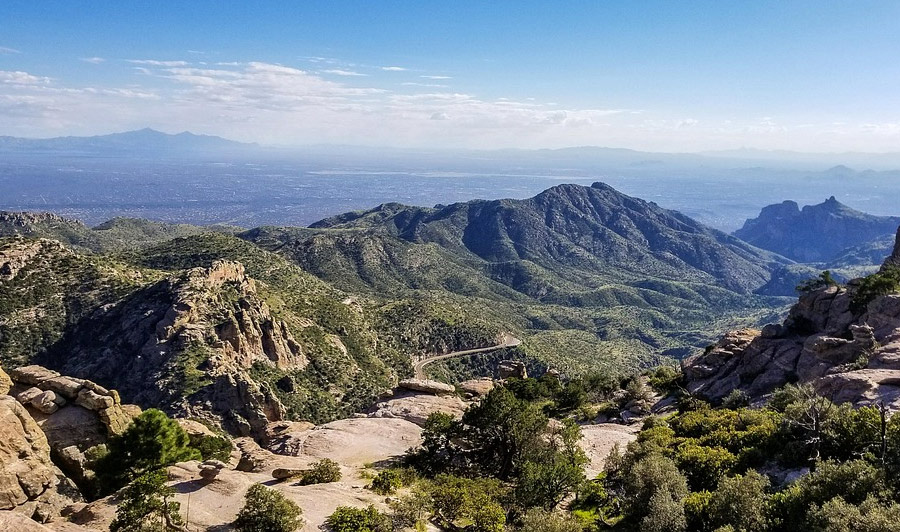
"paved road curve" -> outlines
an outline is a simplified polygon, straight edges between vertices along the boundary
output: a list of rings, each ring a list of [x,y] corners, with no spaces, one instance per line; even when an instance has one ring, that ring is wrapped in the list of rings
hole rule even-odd
[[[440,355],[431,356],[415,363],[414,368],[414,375],[416,379],[427,379],[424,369],[425,366],[434,362],[451,358],[466,356],[494,351],[505,348],[511,347],[515,347],[521,344],[520,340],[508,334],[504,333],[502,337],[503,341],[499,344],[492,346],[467,350],[456,351]]]

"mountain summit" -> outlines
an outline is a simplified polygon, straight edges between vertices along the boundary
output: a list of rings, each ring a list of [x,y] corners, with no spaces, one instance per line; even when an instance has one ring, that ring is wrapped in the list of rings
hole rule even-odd
[[[367,211],[345,214],[313,224],[312,228],[377,229],[411,242],[437,244],[459,256],[467,256],[492,263],[533,264],[576,282],[584,282],[584,272],[601,273],[607,280],[630,281],[658,277],[670,280],[715,284],[740,292],[751,292],[767,280],[775,257],[726,234],[709,228],[680,213],[664,209],[653,203],[625,195],[598,181],[589,187],[567,184],[555,186],[529,199],[515,200],[473,201],[432,208],[423,208],[389,204]]]

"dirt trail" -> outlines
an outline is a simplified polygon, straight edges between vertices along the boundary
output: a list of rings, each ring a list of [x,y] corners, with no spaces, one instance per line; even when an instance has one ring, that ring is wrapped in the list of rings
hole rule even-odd
[[[510,347],[515,347],[521,344],[520,340],[508,334],[504,333],[502,336],[502,342],[496,345],[487,347],[465,350],[456,351],[444,354],[432,356],[419,361],[414,364],[414,374],[416,379],[423,380],[427,378],[424,369],[425,366],[434,362],[447,359],[472,355],[490,352]]]

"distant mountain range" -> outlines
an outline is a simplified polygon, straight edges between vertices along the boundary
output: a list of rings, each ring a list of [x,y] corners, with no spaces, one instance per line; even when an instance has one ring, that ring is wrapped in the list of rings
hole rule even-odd
[[[122,156],[170,155],[174,156],[209,155],[229,153],[276,156],[282,158],[304,157],[314,160],[339,160],[352,164],[374,163],[434,168],[469,167],[475,165],[486,171],[514,171],[525,168],[568,172],[580,168],[613,168],[637,170],[660,168],[743,168],[764,166],[776,168],[816,170],[830,168],[829,173],[843,176],[861,174],[869,170],[900,170],[900,153],[807,153],[775,150],[742,149],[685,153],[648,152],[634,149],[587,146],[546,149],[453,150],[331,145],[317,145],[301,147],[277,146],[263,147],[255,143],[242,143],[211,135],[199,135],[188,132],[169,134],[149,128],[139,130],[85,137],[71,136],[48,138],[28,138],[0,136],[0,153],[19,154],[72,154]]]
[[[69,136],[43,139],[33,139],[4,136],[0,138],[0,152],[21,154],[34,153],[111,155],[170,154],[177,155],[197,155],[235,152],[247,152],[258,148],[257,144],[242,143],[211,135],[198,135],[188,132],[169,134],[152,129],[146,128],[139,130],[98,136],[84,137]]]

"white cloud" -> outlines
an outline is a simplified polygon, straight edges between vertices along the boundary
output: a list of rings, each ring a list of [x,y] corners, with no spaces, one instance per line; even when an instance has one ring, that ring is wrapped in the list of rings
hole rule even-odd
[[[425,83],[411,82],[404,82],[400,85],[405,86],[425,87],[436,88],[446,88],[449,86],[442,84]]]
[[[101,57],[84,57],[79,59],[82,61],[88,63],[94,64],[98,64],[102,63],[106,61],[106,59]]]
[[[0,82],[7,84],[22,85],[29,85],[46,84],[50,82],[50,79],[46,77],[37,76],[21,71],[0,71]]]
[[[5,55],[18,54],[22,53],[18,50],[13,48],[5,47],[0,47],[0,55]]]
[[[449,76],[437,75],[422,75],[421,78],[429,79],[434,80],[448,80],[453,78]]]
[[[404,67],[396,66],[383,66],[382,65],[381,70],[386,71],[407,71],[408,69]]]
[[[132,60],[133,71],[118,84],[85,87],[23,71],[0,71],[0,134],[31,136],[91,134],[150,126],[166,130],[197,130],[241,140],[278,144],[306,144],[329,143],[406,146],[495,148],[502,147],[556,147],[578,145],[603,145],[667,151],[685,151],[746,146],[789,149],[890,151],[900,144],[900,124],[894,116],[882,121],[832,117],[820,124],[781,117],[713,117],[698,113],[678,112],[668,115],[658,110],[637,110],[603,106],[579,107],[527,98],[499,98],[441,86],[427,76],[397,84],[397,92],[363,82],[374,78],[356,78],[332,77],[289,65],[260,62],[222,62],[207,66],[196,62],[149,60]],[[345,63],[338,63],[333,70],[355,71]]]
[[[166,67],[170,67],[187,66],[190,64],[186,61],[164,61],[158,60],[147,59],[143,60],[127,60],[127,62],[134,64],[144,65]]]
[[[321,71],[324,73],[349,77],[358,76],[360,77],[368,75],[359,72],[339,69],[330,69]]]

